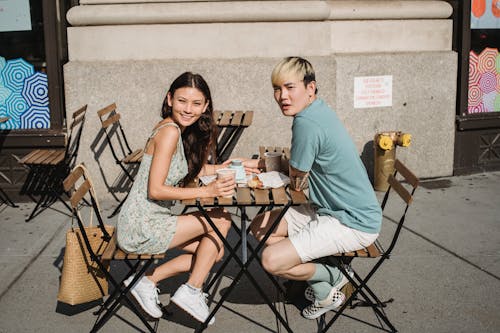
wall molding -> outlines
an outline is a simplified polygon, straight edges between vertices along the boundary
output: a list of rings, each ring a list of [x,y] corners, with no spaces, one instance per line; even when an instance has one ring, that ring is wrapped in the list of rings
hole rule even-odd
[[[452,13],[452,8],[450,4],[441,0],[405,0],[393,1],[371,0],[357,1],[335,0],[325,1],[315,0],[305,1],[301,0],[283,1],[177,1],[149,1],[101,0],[80,1],[80,5],[71,8],[67,14],[67,21],[74,26],[129,25],[154,24],[189,23],[257,22],[321,21],[336,20],[376,20],[417,19],[445,19],[450,17]]]

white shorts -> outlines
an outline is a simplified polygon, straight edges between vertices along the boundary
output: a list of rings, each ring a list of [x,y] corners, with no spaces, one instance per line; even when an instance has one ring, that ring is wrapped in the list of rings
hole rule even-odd
[[[379,235],[360,231],[344,225],[332,216],[319,216],[314,208],[310,204],[305,205],[290,207],[285,214],[284,217],[288,225],[288,232],[289,238],[296,250],[303,263],[311,261],[315,259],[338,253],[354,251],[372,244]]]

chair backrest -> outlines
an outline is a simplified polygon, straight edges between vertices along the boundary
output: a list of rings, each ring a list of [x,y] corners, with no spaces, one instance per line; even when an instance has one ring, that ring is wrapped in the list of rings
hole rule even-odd
[[[403,212],[399,220],[392,240],[388,248],[384,254],[388,256],[394,247],[399,237],[400,232],[403,226],[408,209],[413,201],[413,196],[419,184],[419,179],[400,161],[396,159],[394,166],[395,170],[393,175],[389,175],[388,180],[389,185],[390,185],[385,194],[381,206],[382,210],[384,213],[390,193],[395,192],[403,200],[405,204]]]
[[[70,199],[70,205],[72,209],[73,216],[77,221],[85,241],[90,252],[91,247],[84,230],[85,226],[80,213],[80,208],[87,205],[90,200],[90,206],[89,219],[93,219],[94,215],[97,218],[98,226],[102,232],[106,241],[110,241],[111,237],[106,228],[102,217],[99,204],[92,181],[87,170],[83,164],[78,164],[65,179],[63,182],[64,190],[72,193]]]
[[[214,111],[213,117],[218,129],[216,149],[215,156],[216,154],[216,159],[210,158],[215,163],[221,163],[229,158],[237,143],[244,129],[251,125],[253,120],[253,111]]]
[[[68,137],[65,152],[65,163],[69,168],[69,169],[73,168],[76,163],[78,153],[85,120],[87,108],[87,105],[84,105],[72,114],[71,122],[68,127]]]
[[[124,131],[120,121],[121,115],[117,110],[117,107],[115,103],[113,103],[101,109],[97,112],[107,139],[109,145],[112,153],[117,163],[120,163],[126,156],[131,154],[132,152]]]

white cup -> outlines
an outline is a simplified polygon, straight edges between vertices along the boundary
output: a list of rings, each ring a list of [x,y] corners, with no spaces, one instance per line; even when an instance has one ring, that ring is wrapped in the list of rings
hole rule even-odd
[[[227,168],[224,168],[216,170],[216,173],[217,179],[223,179],[232,178],[235,182],[236,176],[236,170],[234,169]],[[224,197],[232,197],[234,193],[234,191],[233,190],[233,194]]]
[[[267,152],[264,154],[265,162],[266,172],[274,171],[278,171],[279,172],[281,168],[281,161],[282,153],[280,152]]]

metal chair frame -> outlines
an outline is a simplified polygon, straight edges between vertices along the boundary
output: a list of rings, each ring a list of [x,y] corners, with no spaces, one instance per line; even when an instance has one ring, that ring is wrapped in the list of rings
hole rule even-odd
[[[145,315],[136,305],[132,300],[129,293],[131,288],[142,276],[151,265],[158,260],[164,259],[165,254],[144,254],[126,253],[119,248],[116,241],[116,232],[109,234],[105,227],[103,218],[100,211],[98,201],[89,174],[81,163],[76,167],[64,181],[64,187],[66,191],[73,191],[70,201],[73,215],[76,219],[84,240],[85,245],[90,255],[92,261],[96,263],[109,282],[113,285],[114,289],[98,310],[93,313],[98,316],[90,332],[96,332],[103,327],[117,310],[122,300],[125,301],[135,315],[137,316],[150,332],[156,332],[159,320],[155,320],[155,327],[153,328],[149,323]],[[101,255],[93,251],[82,220],[78,210],[88,202],[91,202],[91,207],[92,213],[96,216],[99,228],[102,230],[103,238],[107,245]],[[118,261],[125,262],[129,269],[127,273],[120,279],[116,279],[108,270],[104,262]],[[131,283],[126,287],[123,282],[125,279],[129,278],[133,273],[135,276]]]
[[[130,170],[130,166],[138,167],[141,162],[144,151],[141,149],[132,150],[120,120],[122,115],[116,111],[117,107],[115,103],[113,103],[101,109],[97,113],[101,122],[102,128],[104,130],[108,144],[116,164],[121,168],[125,176],[133,183],[135,176]],[[118,206],[114,210],[108,217],[110,218],[116,215],[121,208],[128,195],[128,193],[120,202]]]
[[[2,205],[4,203],[12,207],[18,207],[3,189],[0,186],[0,205]],[[7,121],[11,118],[9,117],[0,117],[0,123],[8,122]]]
[[[20,207],[13,202],[13,201],[4,190],[0,187],[0,205],[4,204],[4,203],[9,206],[10,206],[15,208]]]
[[[405,206],[403,212],[399,219],[397,226],[387,250],[377,241],[366,248],[351,252],[337,254],[324,258],[329,264],[337,266],[343,274],[347,277],[353,288],[353,292],[330,320],[319,332],[326,332],[344,311],[350,303],[352,308],[356,306],[352,305],[358,294],[362,297],[361,303],[372,308],[375,313],[387,326],[391,332],[398,332],[385,313],[384,308],[386,304],[393,301],[393,299],[383,302],[368,285],[369,281],[381,266],[390,256],[397,242],[405,220],[408,209],[413,200],[413,196],[419,184],[419,180],[400,160],[395,160],[394,169],[394,173],[388,177],[388,181],[390,186],[385,193],[381,206],[383,213],[385,209],[390,193],[393,191],[397,193],[400,199],[404,200]],[[351,270],[355,272],[352,278],[348,273],[345,266],[351,263],[352,259],[357,257],[364,258],[378,259],[367,274],[362,276],[355,271],[351,265]],[[398,174],[404,179],[396,180]],[[409,190],[403,185],[405,182]]]
[[[64,193],[62,182],[69,173],[76,163],[78,153],[86,115],[87,105],[84,105],[72,114],[72,119],[71,123],[68,127],[68,135],[66,145],[64,149],[37,149],[32,151],[17,161],[26,167],[30,170],[21,190],[21,194],[27,194],[36,204],[26,221],[30,220],[59,200],[71,211],[71,207],[63,200],[62,196]],[[38,200],[34,197],[39,195]]]
[[[219,164],[225,161],[229,158],[237,143],[245,128],[249,127],[253,120],[253,111],[214,111],[214,119],[218,128],[218,132],[216,152],[216,157],[215,161],[211,161],[215,164]]]

